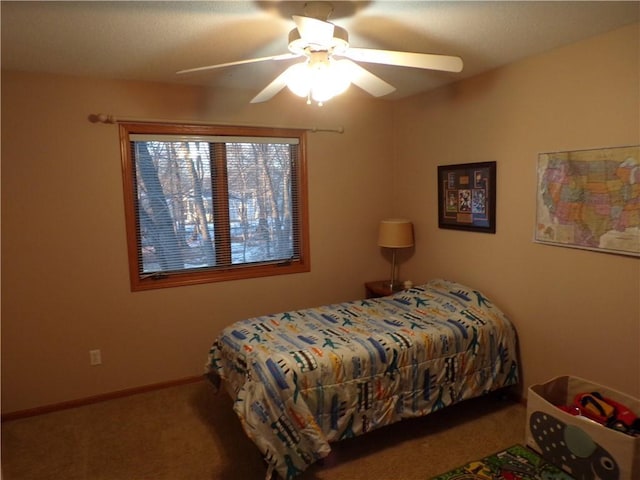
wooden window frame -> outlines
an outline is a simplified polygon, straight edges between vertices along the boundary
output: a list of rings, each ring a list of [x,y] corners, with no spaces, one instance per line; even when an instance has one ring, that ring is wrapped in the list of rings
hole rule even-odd
[[[310,271],[310,254],[306,151],[306,130],[236,126],[195,125],[123,122],[119,126],[127,239],[130,282],[132,291],[137,291],[261,277],[288,274],[302,273]],[[148,275],[141,274],[139,267],[142,263],[137,213],[137,188],[135,162],[131,150],[131,134],[163,134],[191,136],[276,137],[298,138],[297,156],[291,180],[291,191],[297,198],[292,219],[292,226],[297,242],[298,251],[295,259],[280,262],[249,264],[251,263],[229,265]],[[215,242],[224,242],[224,236],[229,239],[229,222],[215,223],[219,233],[215,235]],[[215,159],[212,151],[211,165],[218,169],[226,169],[225,157],[215,154]],[[222,177],[217,175],[214,183],[226,180],[226,170]]]

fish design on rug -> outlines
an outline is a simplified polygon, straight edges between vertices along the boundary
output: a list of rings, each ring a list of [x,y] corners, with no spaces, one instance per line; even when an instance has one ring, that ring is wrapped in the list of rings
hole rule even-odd
[[[611,454],[600,445],[593,441],[590,436],[577,426],[566,424],[553,416],[537,410],[530,417],[530,430],[545,459],[557,466],[567,469],[577,480],[617,480],[620,475],[619,466]]]

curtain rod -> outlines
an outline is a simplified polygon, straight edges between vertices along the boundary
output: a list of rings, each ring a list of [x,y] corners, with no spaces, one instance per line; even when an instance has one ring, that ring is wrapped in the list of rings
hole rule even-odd
[[[215,125],[228,126],[251,127],[276,128],[301,128],[299,127],[286,127],[270,125],[249,124],[207,121],[196,121],[174,120],[141,118],[121,117],[110,114],[97,113],[99,114],[90,114],[88,118],[90,122],[94,123],[115,124],[123,122],[156,123],[161,123],[165,124],[170,123],[183,123],[198,125]],[[344,127],[340,126],[335,128],[305,127],[301,129],[315,133],[322,132],[337,133],[341,134],[344,133]]]

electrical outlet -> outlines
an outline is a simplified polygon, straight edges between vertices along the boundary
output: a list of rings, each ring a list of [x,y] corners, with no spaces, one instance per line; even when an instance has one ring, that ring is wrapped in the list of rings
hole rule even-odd
[[[96,350],[90,350],[89,352],[90,360],[90,364],[91,366],[102,365],[101,352],[99,349],[94,349]]]

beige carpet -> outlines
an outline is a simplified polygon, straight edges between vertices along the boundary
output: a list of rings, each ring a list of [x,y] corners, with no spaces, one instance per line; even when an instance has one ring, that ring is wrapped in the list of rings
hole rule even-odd
[[[246,438],[226,393],[216,394],[206,382],[199,382],[38,416],[2,423],[2,479],[7,480],[53,479],[76,480],[161,480],[264,479],[266,469],[256,447]],[[423,418],[404,421],[359,437],[334,444],[332,453],[323,463],[311,466],[299,480],[342,479],[357,480],[426,479],[465,463],[524,441],[525,409],[524,405],[493,397],[467,401]]]

